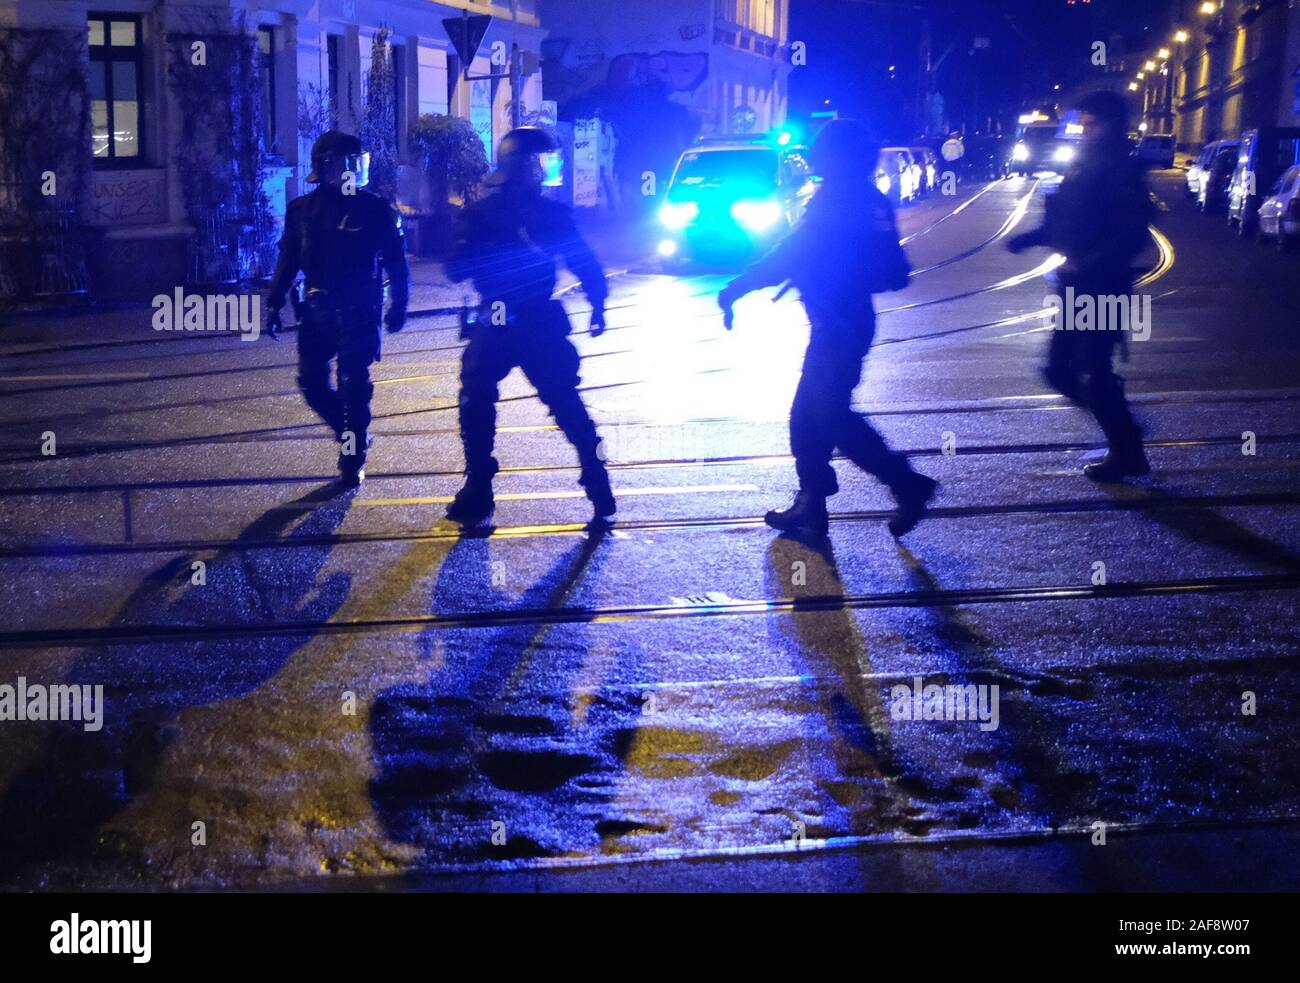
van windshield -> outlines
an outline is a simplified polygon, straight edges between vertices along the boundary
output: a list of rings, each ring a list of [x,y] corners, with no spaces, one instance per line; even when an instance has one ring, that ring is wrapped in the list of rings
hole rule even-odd
[[[725,183],[735,182],[747,185],[775,185],[777,175],[777,156],[773,151],[761,149],[738,149],[734,150],[694,151],[683,154],[674,183],[680,187],[715,188]]]

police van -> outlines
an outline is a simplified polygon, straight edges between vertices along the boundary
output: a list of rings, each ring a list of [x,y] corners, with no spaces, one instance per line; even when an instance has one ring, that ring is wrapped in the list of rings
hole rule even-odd
[[[752,137],[700,138],[680,155],[658,216],[659,230],[658,255],[665,268],[674,268],[692,260],[730,262],[747,259],[766,250],[799,220],[815,189],[805,147],[794,143],[787,131]]]

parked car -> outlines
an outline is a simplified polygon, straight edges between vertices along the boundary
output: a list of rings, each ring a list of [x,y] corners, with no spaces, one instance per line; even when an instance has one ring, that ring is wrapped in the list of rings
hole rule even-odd
[[[1208,143],[1203,147],[1186,172],[1186,191],[1189,197],[1199,202],[1201,193],[1202,183],[1206,173],[1222,152],[1231,151],[1234,159],[1239,146],[1239,140],[1216,140]]]
[[[963,140],[965,153],[958,163],[963,180],[980,181],[991,181],[1004,176],[1004,167],[1008,154],[1005,138],[999,136],[986,134],[973,134]]]
[[[938,178],[938,159],[932,150],[922,147],[908,148],[920,169],[920,193],[926,196],[935,190]]]
[[[915,200],[920,194],[920,167],[913,161],[911,152],[907,148],[897,147],[882,148],[880,159],[880,165],[890,180],[890,189],[884,192],[894,206],[898,207],[905,203]]]
[[[1229,225],[1236,227],[1243,237],[1256,234],[1259,208],[1267,192],[1288,168],[1300,163],[1300,127],[1255,129],[1243,133],[1236,166],[1229,187],[1227,212]]]
[[[1230,142],[1209,161],[1198,183],[1197,204],[1203,214],[1224,211],[1227,205],[1230,183],[1237,163],[1238,147],[1237,142]]]
[[[1286,251],[1300,239],[1300,166],[1291,166],[1273,186],[1270,196],[1261,203],[1258,212],[1258,230],[1261,237],[1273,238],[1280,251]]]
[[[1171,134],[1145,134],[1139,139],[1136,156],[1141,160],[1153,166],[1167,169],[1174,166],[1176,144],[1175,137]]]

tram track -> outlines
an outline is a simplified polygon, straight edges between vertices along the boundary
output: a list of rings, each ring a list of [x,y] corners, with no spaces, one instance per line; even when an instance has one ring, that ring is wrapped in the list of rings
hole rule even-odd
[[[687,605],[663,604],[518,608],[455,613],[380,617],[336,622],[311,620],[232,624],[127,624],[103,626],[0,631],[0,648],[16,648],[211,641],[293,636],[362,635],[383,632],[421,632],[528,625],[619,623],[725,617],[744,617],[883,609],[950,607],[990,604],[1122,600],[1136,598],[1291,591],[1300,588],[1300,573],[1225,576],[1156,581],[1115,582],[1104,586],[1065,584],[1013,587],[981,587],[826,595],[764,600],[729,600]]]

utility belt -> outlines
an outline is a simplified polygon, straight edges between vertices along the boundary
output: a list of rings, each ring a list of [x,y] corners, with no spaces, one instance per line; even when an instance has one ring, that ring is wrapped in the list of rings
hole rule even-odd
[[[382,302],[359,302],[338,293],[319,288],[303,288],[301,297],[298,290],[290,291],[290,299],[297,319],[305,332],[325,332],[337,349],[368,352],[367,359],[378,361],[381,357],[381,334]]]
[[[505,332],[522,324],[531,324],[541,328],[548,322],[563,323],[566,334],[568,329],[567,315],[559,301],[549,298],[535,300],[517,301],[487,300],[475,305],[464,304],[460,312],[460,339],[466,341],[478,335],[493,332]]]
[[[335,291],[315,287],[303,289],[301,298],[296,290],[290,294],[296,318],[323,325],[362,322],[367,324],[378,322],[382,316],[382,298],[371,301],[357,301]]]

